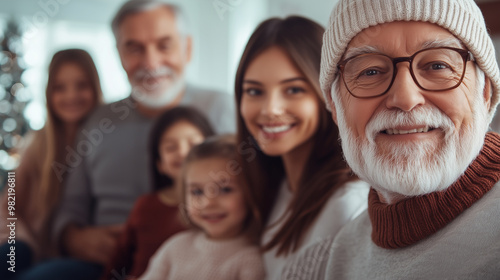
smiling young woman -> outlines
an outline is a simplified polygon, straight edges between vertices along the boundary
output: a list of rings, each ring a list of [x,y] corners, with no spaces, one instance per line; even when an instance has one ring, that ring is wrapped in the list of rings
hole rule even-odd
[[[313,21],[300,17],[291,17],[284,19],[269,19],[260,25],[249,40],[237,71],[235,87],[238,116],[238,138],[241,148],[250,140],[255,149],[256,158],[240,157],[245,177],[250,184],[258,199],[266,226],[261,242],[268,279],[279,279],[286,264],[292,255],[329,236],[335,235],[342,226],[366,208],[367,185],[357,180],[343,159],[337,126],[333,122],[320,91],[319,74],[323,28]],[[239,155],[247,154],[246,150]]]

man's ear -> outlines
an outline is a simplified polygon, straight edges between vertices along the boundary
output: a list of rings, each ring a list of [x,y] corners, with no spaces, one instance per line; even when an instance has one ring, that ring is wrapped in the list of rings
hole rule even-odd
[[[186,39],[185,44],[186,58],[186,62],[190,62],[192,57],[192,37],[189,35],[187,35],[185,41]]]
[[[485,77],[485,85],[483,95],[488,111],[490,110],[491,104],[492,86],[491,80],[487,77]]]

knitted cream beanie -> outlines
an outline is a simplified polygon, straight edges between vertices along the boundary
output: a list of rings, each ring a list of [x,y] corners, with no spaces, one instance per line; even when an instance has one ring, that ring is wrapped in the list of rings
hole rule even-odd
[[[500,74],[498,64],[496,60],[494,47],[491,39],[487,31],[483,16],[479,8],[473,0],[340,0],[331,15],[323,40],[320,80],[321,87],[326,100],[330,100],[331,86],[338,72],[337,66],[349,43],[357,34],[368,27],[395,21],[422,21],[436,24],[446,29],[460,40],[474,56],[476,62],[493,84],[493,90],[491,100],[491,108],[489,113],[490,121],[493,117],[500,98]]]

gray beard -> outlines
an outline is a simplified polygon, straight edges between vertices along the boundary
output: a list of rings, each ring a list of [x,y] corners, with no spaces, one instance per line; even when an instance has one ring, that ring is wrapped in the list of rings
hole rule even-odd
[[[145,106],[151,108],[161,108],[167,106],[177,98],[181,92],[185,87],[185,81],[180,77],[173,81],[172,84],[162,93],[157,93],[155,92],[151,93],[145,92],[139,87],[134,87],[131,94],[133,98]]]
[[[379,113],[371,119],[366,128],[366,139],[360,139],[355,137],[345,121],[345,115],[342,105],[336,94],[331,94],[336,105],[340,136],[345,159],[356,174],[363,180],[371,184],[376,190],[389,192],[407,196],[417,196],[446,189],[460,177],[479,153],[484,143],[484,137],[488,129],[488,111],[481,99],[484,86],[484,81],[482,86],[478,85],[480,92],[476,93],[476,99],[472,102],[473,120],[472,124],[461,132],[456,131],[453,122],[437,108],[429,105],[407,112],[392,110],[387,110]],[[376,135],[384,128],[411,124],[426,125],[443,130],[444,136],[438,148],[431,142],[421,141],[417,143],[394,145],[385,148],[386,153],[377,145]]]

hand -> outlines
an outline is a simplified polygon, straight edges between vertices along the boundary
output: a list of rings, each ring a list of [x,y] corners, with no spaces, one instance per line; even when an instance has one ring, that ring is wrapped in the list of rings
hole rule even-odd
[[[124,225],[101,226],[89,227],[79,227],[71,225],[64,230],[62,238],[65,251],[71,256],[83,260],[100,264],[105,265],[110,261],[116,249],[118,238],[124,230]]]

